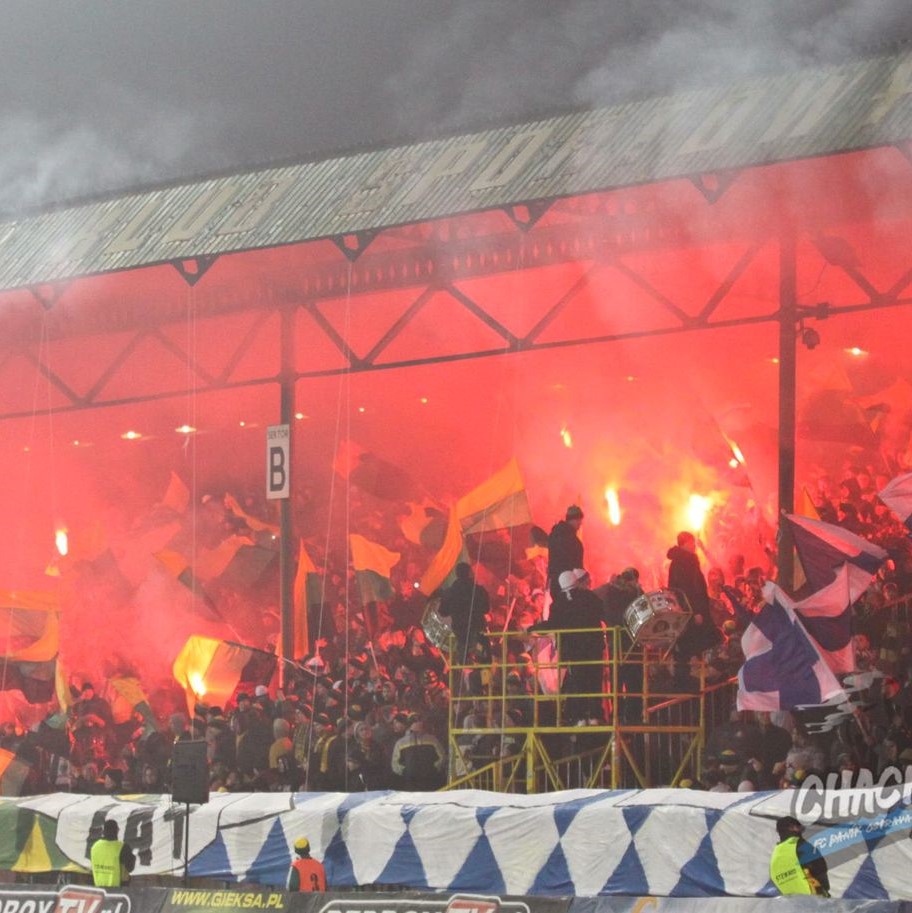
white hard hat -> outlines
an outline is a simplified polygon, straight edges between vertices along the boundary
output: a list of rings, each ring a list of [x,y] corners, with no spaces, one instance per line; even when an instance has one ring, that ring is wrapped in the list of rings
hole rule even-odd
[[[580,568],[567,571],[561,573],[558,579],[560,587],[563,592],[568,592],[578,587],[581,582],[589,578],[588,572],[583,569]]]

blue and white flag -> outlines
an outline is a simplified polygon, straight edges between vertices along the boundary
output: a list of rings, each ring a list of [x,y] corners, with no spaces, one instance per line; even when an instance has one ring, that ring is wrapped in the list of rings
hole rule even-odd
[[[795,604],[775,584],[767,583],[764,589],[765,604],[755,616],[742,637],[742,648],[746,659],[739,673],[737,710],[771,711],[846,701],[846,695],[795,612]]]
[[[855,656],[852,626],[852,595],[849,565],[843,564],[832,583],[795,604],[795,610],[808,633],[813,639],[833,673],[846,673],[855,671]]]
[[[906,526],[912,533],[912,473],[907,473],[894,479],[878,493],[880,498]]]
[[[789,522],[795,545],[806,578],[813,591],[821,590],[834,582],[843,564],[847,565],[850,603],[856,601],[869,587],[873,577],[888,557],[884,549],[838,526],[798,515],[787,514],[783,517]]]

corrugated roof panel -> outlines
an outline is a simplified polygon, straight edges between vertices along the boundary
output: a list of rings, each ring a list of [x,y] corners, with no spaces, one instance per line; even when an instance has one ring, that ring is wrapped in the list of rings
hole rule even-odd
[[[912,55],[899,55],[655,98],[463,136],[196,182],[63,209],[0,225],[0,289],[209,254],[273,246],[415,222],[545,198],[567,196],[695,174],[890,144],[912,138]]]

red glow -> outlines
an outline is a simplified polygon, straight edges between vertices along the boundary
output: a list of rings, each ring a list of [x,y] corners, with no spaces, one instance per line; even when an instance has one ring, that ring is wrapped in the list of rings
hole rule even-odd
[[[638,565],[649,586],[661,581],[665,551],[682,529],[697,531],[723,564],[732,553],[761,564],[777,515],[776,396],[777,325],[762,320],[779,290],[777,231],[788,221],[804,239],[824,231],[847,237],[871,286],[888,290],[907,269],[912,187],[903,174],[890,182],[891,167],[908,168],[894,148],[744,171],[712,208],[684,181],[566,199],[539,223],[556,232],[604,212],[584,230],[605,239],[624,235],[614,216],[629,202],[648,245],[626,237],[623,263],[643,284],[636,284],[608,265],[590,274],[592,259],[532,262],[527,266],[460,278],[460,289],[520,340],[586,275],[586,285],[534,337],[549,348],[504,356],[401,368],[394,363],[503,349],[503,337],[440,290],[374,358],[383,371],[350,371],[344,357],[304,308],[296,316],[298,370],[307,373],[296,384],[295,469],[295,509],[318,552],[337,549],[353,503],[362,499],[384,525],[394,505],[357,487],[373,470],[342,476],[332,468],[340,439],[349,438],[363,451],[394,465],[437,504],[448,504],[515,455],[522,469],[536,524],[548,529],[578,497],[595,522],[585,524],[586,558],[597,583],[628,564]],[[72,281],[63,305],[33,325],[23,292],[0,292],[1,311],[23,320],[23,352],[31,339],[48,338],[55,376],[73,392],[93,390],[107,365],[124,362],[92,396],[105,408],[76,410],[59,388],[26,359],[0,359],[0,411],[11,414],[0,437],[0,503],[17,522],[0,529],[0,587],[47,585],[49,534],[66,517],[68,561],[59,561],[61,588],[66,590],[61,655],[74,676],[104,677],[105,664],[124,658],[152,679],[165,673],[188,635],[208,626],[214,636],[236,638],[225,626],[203,621],[189,589],[163,574],[151,556],[175,542],[189,554],[211,552],[223,536],[218,506],[226,492],[263,499],[263,427],[278,422],[279,323],[239,304],[277,294],[308,301],[307,277],[339,254],[327,241],[226,255],[194,288],[199,314],[198,367],[227,386],[188,392],[187,372],[172,351],[187,338],[186,292],[167,265]],[[797,478],[807,480],[814,466],[836,478],[852,442],[869,462],[909,451],[908,309],[895,308],[888,315],[839,312],[822,324],[818,350],[798,349],[799,428]],[[353,352],[370,353],[415,300],[415,289],[338,289],[337,297],[317,297],[315,305],[340,334],[351,323]],[[798,244],[798,286],[840,308],[859,304],[858,287],[838,269],[828,269],[812,240]],[[706,306],[754,241],[761,249],[711,315],[719,328],[671,334],[677,320],[657,295],[693,318]],[[370,251],[393,250],[408,260],[408,245],[449,253],[438,222],[380,234]],[[232,624],[255,646],[266,642],[260,611],[277,600],[266,587],[229,605]],[[502,212],[446,220],[459,244],[502,238]],[[161,504],[171,471],[181,476],[192,495],[184,513]],[[122,328],[156,331],[156,314],[168,313],[164,347],[152,333],[127,351]],[[847,423],[881,400],[891,405],[875,431]],[[99,651],[96,633],[99,604],[119,637]],[[590,336],[618,340],[604,345],[567,345]],[[117,312],[118,325],[105,331],[107,312]],[[250,337],[250,347],[238,354],[238,340]],[[409,582],[425,570],[408,566]]]

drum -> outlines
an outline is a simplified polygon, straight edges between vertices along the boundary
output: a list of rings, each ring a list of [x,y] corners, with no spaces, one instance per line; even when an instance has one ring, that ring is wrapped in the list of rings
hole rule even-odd
[[[440,597],[428,601],[422,620],[422,627],[429,642],[439,649],[448,652],[450,648],[450,641],[453,633],[451,626],[439,615]]]
[[[625,623],[635,643],[662,647],[668,649],[673,645],[689,621],[691,614],[674,592],[667,590],[661,590],[642,595],[632,602],[625,611]]]

